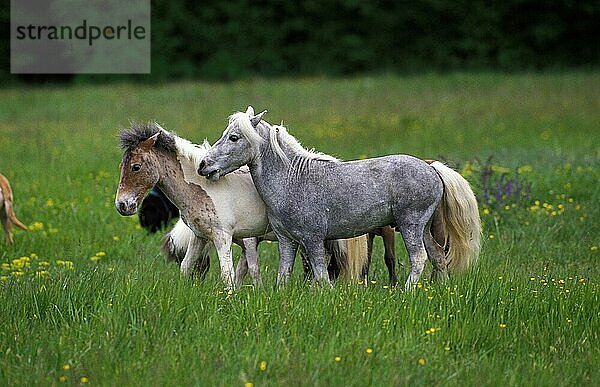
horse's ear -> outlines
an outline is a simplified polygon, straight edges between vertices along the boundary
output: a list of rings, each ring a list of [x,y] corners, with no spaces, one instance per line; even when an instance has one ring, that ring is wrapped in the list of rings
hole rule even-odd
[[[251,121],[252,126],[256,128],[259,123],[262,119],[262,118],[267,112],[267,110],[264,110],[264,111],[250,118],[250,123]]]
[[[161,132],[159,130],[157,133],[140,143],[140,147],[145,150],[150,150],[155,144]]]
[[[251,116],[254,116],[255,115],[254,110],[252,106],[248,106],[246,111],[246,115],[247,114]]]

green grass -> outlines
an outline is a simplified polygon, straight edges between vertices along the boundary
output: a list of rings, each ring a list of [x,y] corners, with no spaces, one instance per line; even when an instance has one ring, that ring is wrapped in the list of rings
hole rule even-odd
[[[0,385],[92,384],[97,385],[300,385],[600,385],[600,299],[600,222],[600,73],[569,73],[538,75],[457,74],[410,77],[381,76],[350,79],[259,80],[234,83],[176,83],[159,86],[122,85],[0,89],[0,171],[12,181],[18,217],[35,230],[28,232],[16,231],[14,246],[0,245],[0,322]],[[371,286],[364,288],[338,282],[333,289],[315,289],[302,282],[299,266],[291,285],[281,291],[274,288],[277,259],[275,244],[262,244],[259,251],[266,286],[258,291],[246,286],[230,297],[222,291],[216,258],[205,282],[182,279],[176,266],[165,263],[159,252],[160,235],[148,235],[137,227],[137,218],[121,218],[113,207],[121,153],[116,146],[116,130],[134,121],[154,120],[194,141],[218,139],[229,114],[248,105],[267,110],[270,123],[282,121],[306,146],[347,159],[397,153],[444,159],[459,167],[480,194],[479,171],[465,167],[467,162],[494,156],[494,165],[509,168],[528,166],[522,175],[531,185],[531,196],[518,205],[481,207],[485,241],[479,262],[470,273],[452,277],[448,282],[431,284],[425,278],[414,292],[387,289],[381,241],[376,242]],[[402,263],[407,259],[400,241],[396,249]],[[401,280],[407,277],[407,265],[398,269]]]

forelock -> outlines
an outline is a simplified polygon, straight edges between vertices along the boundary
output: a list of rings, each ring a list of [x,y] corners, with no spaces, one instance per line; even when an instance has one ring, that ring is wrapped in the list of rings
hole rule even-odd
[[[174,135],[164,130],[160,125],[156,123],[140,124],[132,123],[130,128],[122,129],[119,134],[119,139],[120,147],[127,152],[129,152],[138,147],[140,143],[146,140],[158,132],[162,133],[158,137],[154,146],[155,148],[169,152],[175,152],[176,150]]]
[[[229,121],[227,129],[238,128],[243,136],[253,145],[258,145],[262,139],[250,122],[250,117],[247,113],[243,112],[238,112],[233,114],[229,117]]]

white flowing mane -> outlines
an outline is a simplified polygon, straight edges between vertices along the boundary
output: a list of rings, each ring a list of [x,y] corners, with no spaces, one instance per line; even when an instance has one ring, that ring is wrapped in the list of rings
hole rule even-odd
[[[200,162],[205,156],[211,146],[206,139],[200,144],[195,144],[188,140],[177,136],[175,133],[166,131],[166,130],[157,124],[155,125],[166,134],[173,137],[177,154],[177,158],[181,164],[182,168],[184,172],[184,176],[187,182],[197,183],[200,178],[204,182],[207,178],[203,178],[196,174],[196,170]],[[245,166],[233,172],[234,174],[239,173],[249,173],[249,169]]]
[[[205,138],[202,144],[195,144],[187,140],[174,135],[178,156],[188,161],[193,165],[197,167],[208,151],[211,146]]]
[[[263,120],[259,125],[263,125],[269,130],[269,141],[271,150],[285,165],[289,167],[289,175],[296,177],[310,169],[314,161],[335,162],[341,161],[334,157],[314,150],[304,148],[296,138],[289,134],[285,126],[281,125],[271,125]],[[251,145],[257,149],[259,145],[263,140],[251,124],[249,114],[242,112],[237,112],[229,117],[229,127],[233,124],[239,128],[243,136],[249,141]],[[292,150],[293,154],[291,161],[282,148],[282,145]]]

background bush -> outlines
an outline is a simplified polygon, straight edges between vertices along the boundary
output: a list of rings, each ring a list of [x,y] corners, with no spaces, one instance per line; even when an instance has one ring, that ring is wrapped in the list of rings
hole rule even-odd
[[[600,3],[592,0],[577,1],[567,0],[550,1],[516,0],[501,1],[463,0],[449,2],[444,0],[401,1],[381,0],[364,2],[352,0],[311,0],[300,2],[277,0],[250,1],[246,0],[211,1],[173,0],[168,2],[152,1],[152,75],[138,77],[142,80],[159,80],[185,78],[228,80],[254,76],[311,75],[345,75],[360,72],[407,72],[492,69],[505,71],[594,67],[599,63],[599,47],[593,39],[600,34]],[[4,58],[0,78],[9,79],[9,28],[4,28],[0,40],[0,54]],[[119,76],[79,76],[78,80],[107,80]],[[7,27],[10,14],[7,7],[0,11],[0,18]],[[27,77],[34,80],[42,80],[48,77]]]

